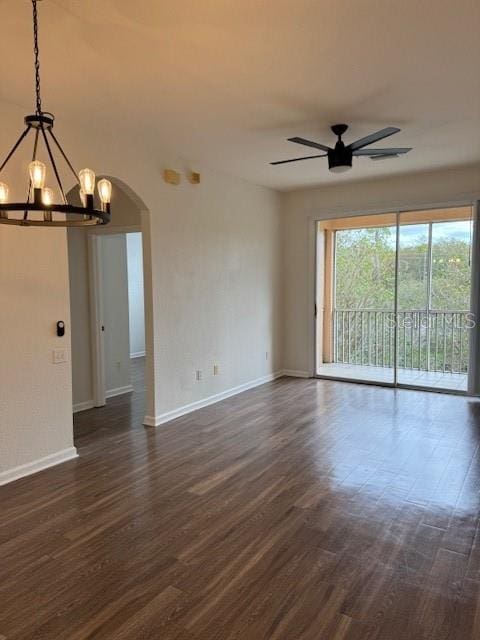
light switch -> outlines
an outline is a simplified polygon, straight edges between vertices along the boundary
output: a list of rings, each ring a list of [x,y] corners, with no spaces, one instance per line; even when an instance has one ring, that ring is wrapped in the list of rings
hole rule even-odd
[[[58,349],[54,349],[52,353],[53,357],[53,363],[56,364],[63,363],[67,362],[67,354],[66,349],[62,348],[56,348]]]

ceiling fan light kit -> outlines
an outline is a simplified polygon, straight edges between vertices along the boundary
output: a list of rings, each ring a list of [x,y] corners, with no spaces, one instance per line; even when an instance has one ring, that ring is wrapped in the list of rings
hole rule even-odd
[[[349,171],[352,167],[353,157],[366,156],[373,160],[380,160],[392,158],[396,158],[411,151],[411,148],[400,148],[370,149],[369,145],[401,131],[396,127],[387,127],[377,132],[360,139],[348,145],[343,142],[342,137],[348,129],[348,125],[344,124],[336,124],[331,127],[332,132],[337,136],[338,140],[334,147],[330,147],[304,138],[298,137],[289,138],[288,141],[306,146],[323,151],[323,154],[302,157],[286,160],[271,162],[270,165],[279,165],[284,164],[317,158],[327,157],[329,169],[332,173],[343,173]]]
[[[25,128],[17,141],[0,166],[0,175],[24,140],[32,133],[34,138],[32,160],[29,165],[29,174],[27,196],[23,202],[9,202],[10,190],[6,182],[0,182],[0,224],[18,225],[22,226],[81,227],[108,224],[111,218],[110,205],[112,189],[111,182],[105,179],[99,180],[97,186],[95,173],[90,169],[84,169],[77,174],[58,140],[53,132],[54,118],[53,114],[42,110],[40,86],[40,67],[39,58],[37,2],[42,0],[32,0],[36,94],[36,110],[34,114],[25,116]],[[78,185],[82,206],[70,204],[67,200],[53,152],[54,148],[59,153],[74,176]],[[61,195],[62,202],[56,205],[54,191],[46,185],[47,165],[38,159],[38,148],[42,141]],[[97,187],[100,207],[95,206],[95,187]],[[10,217],[10,212],[24,212],[20,217]],[[32,212],[38,212],[42,215],[33,218],[28,216]],[[63,214],[55,219],[54,214]],[[72,214],[72,218],[65,217]]]

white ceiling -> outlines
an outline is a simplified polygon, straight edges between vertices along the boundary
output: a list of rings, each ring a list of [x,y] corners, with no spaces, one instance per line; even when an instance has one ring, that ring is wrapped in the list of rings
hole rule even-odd
[[[285,189],[470,163],[480,160],[480,1],[474,0],[45,0],[39,3],[44,107],[69,122],[95,120],[96,124],[124,135],[142,135],[183,159],[217,168],[259,184]],[[272,168],[268,161],[310,154],[308,149],[285,141],[294,134],[330,144],[335,142],[328,125],[344,121],[351,126],[346,142],[391,124],[403,130],[381,145],[414,146],[413,152],[402,158],[378,163],[359,157],[350,173],[337,177],[328,172],[326,158]],[[33,105],[30,0],[0,0],[2,19],[0,69],[0,103],[19,105],[19,119]],[[11,142],[0,140],[2,148]]]

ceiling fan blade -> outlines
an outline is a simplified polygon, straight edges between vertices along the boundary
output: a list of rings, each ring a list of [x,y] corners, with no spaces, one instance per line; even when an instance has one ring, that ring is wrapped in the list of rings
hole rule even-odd
[[[322,150],[327,152],[331,150],[329,147],[322,144],[318,143],[299,137],[295,137],[291,138],[288,138],[288,141],[293,142],[314,148]]]
[[[398,158],[401,156],[398,154],[383,154],[379,155],[376,155],[370,156],[370,159],[375,161],[380,160],[391,159]]]
[[[349,148],[354,151],[378,141],[390,136],[401,131],[396,127],[387,127],[375,133],[369,135],[356,141],[349,145],[348,149]]]
[[[270,164],[273,165],[277,165],[306,160],[316,158],[326,157],[327,154],[319,154],[321,155],[316,155],[312,156],[302,157],[291,159],[280,161],[271,162]]]
[[[363,156],[386,155],[398,155],[407,153],[413,149],[411,148],[388,148],[384,149],[361,149],[353,152],[353,156]]]

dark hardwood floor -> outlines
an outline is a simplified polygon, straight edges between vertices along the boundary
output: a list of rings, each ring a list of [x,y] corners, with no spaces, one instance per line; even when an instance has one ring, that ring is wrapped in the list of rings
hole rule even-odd
[[[105,408],[83,412],[75,417],[76,442],[81,458],[0,489],[2,521],[0,531],[0,637],[10,640],[154,639],[159,640],[472,640],[480,638],[480,404],[467,398],[326,381],[285,378],[249,391],[155,429],[142,427],[143,398],[140,373],[136,393],[112,399]]]

